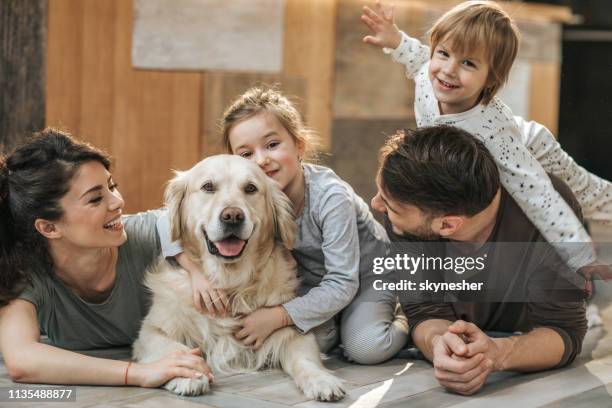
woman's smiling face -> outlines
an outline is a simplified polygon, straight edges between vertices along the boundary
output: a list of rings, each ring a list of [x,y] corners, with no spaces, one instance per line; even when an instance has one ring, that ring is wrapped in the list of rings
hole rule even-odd
[[[118,247],[126,241],[127,237],[120,219],[124,205],[124,201],[115,184],[109,171],[100,163],[96,161],[90,161],[81,165],[72,180],[69,191],[59,200],[64,213],[60,220],[53,223],[61,234],[61,239],[77,247],[90,248]]]

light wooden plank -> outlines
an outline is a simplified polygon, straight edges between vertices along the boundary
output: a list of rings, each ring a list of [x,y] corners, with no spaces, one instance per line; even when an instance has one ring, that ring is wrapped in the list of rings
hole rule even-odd
[[[347,391],[353,389],[369,384],[381,383],[386,380],[396,378],[403,375],[411,375],[419,371],[426,370],[430,370],[429,365],[423,361],[415,363],[400,359],[395,359],[379,365],[373,366],[349,365],[345,367],[334,370],[333,374],[345,381],[345,388]],[[308,400],[297,387],[292,379],[285,375],[284,381],[276,381],[263,386],[252,387],[251,389],[241,391],[240,394],[254,398],[279,403],[284,403],[290,405],[294,405]]]
[[[361,386],[383,382],[390,379],[398,378],[398,376],[408,376],[426,370],[431,372],[431,367],[427,362],[410,360],[395,359],[385,363],[373,366],[368,366],[352,365],[334,371],[334,374],[346,381],[356,386]]]
[[[80,134],[80,123],[81,91],[80,87],[82,70],[82,48],[81,43],[83,36],[83,12],[84,2],[76,0],[48,0],[48,19],[46,73],[45,108],[45,125],[69,129],[76,134]]]
[[[103,401],[106,403],[121,403],[136,398],[142,398],[150,395],[154,395],[161,391],[155,389],[135,387],[117,387],[95,386],[77,386],[76,393],[77,403],[84,405],[93,404]]]
[[[259,400],[240,395],[220,392],[216,391],[213,391],[206,395],[194,398],[194,401],[199,401],[216,407],[231,408],[242,408],[246,407],[251,408],[277,408],[286,407],[289,405],[276,403],[268,401]]]
[[[283,71],[284,75],[304,77],[307,81],[307,98],[306,116],[307,124],[319,134],[322,148],[328,150],[331,143],[331,128],[334,72],[334,58],[336,26],[336,8],[337,0],[285,0],[285,27]]]
[[[170,393],[166,391],[165,395],[157,394],[148,396],[138,401],[133,402],[129,402],[123,406],[127,408],[166,408],[170,407],[175,408],[212,408],[213,406],[205,403],[196,397],[181,397]]]
[[[81,64],[80,83],[75,83],[80,89],[80,126],[77,136],[85,139],[96,146],[107,151],[112,149],[112,133],[114,117],[114,82],[115,72],[120,72],[120,68],[114,64],[117,28],[117,21],[115,17],[117,13],[117,5],[115,1],[95,2],[90,1],[85,3],[81,19],[82,21]]]
[[[464,402],[455,406],[463,408],[478,407],[485,405],[499,407],[534,406],[540,406],[573,395],[585,392],[601,386],[612,381],[612,364],[602,379],[592,375],[586,367],[569,368],[545,377],[513,386],[502,386],[499,391]],[[606,363],[599,362],[598,365]]]
[[[293,405],[310,400],[298,388],[294,381],[287,376],[284,380],[276,383],[241,392],[240,395],[259,400],[267,401],[279,404]]]
[[[568,397],[551,403],[544,406],[541,408],[565,408],[588,407],[604,407],[612,405],[612,389],[608,389],[603,386],[601,386],[586,392]]]
[[[376,406],[377,404],[391,402],[412,395],[424,392],[431,389],[440,387],[435,379],[431,370],[425,370],[411,374],[364,386],[353,389],[348,392],[344,399],[334,404],[335,407],[348,407],[353,405],[358,406]],[[324,403],[316,401],[308,401],[294,406],[299,407],[318,407],[322,408],[328,406]]]
[[[288,375],[281,370],[265,370],[255,373],[251,373],[241,374],[234,376],[222,378],[218,378],[212,386],[213,390],[219,391],[225,393],[240,393],[260,387],[262,387],[277,383],[284,382],[288,379]]]
[[[136,0],[134,4],[135,12],[132,59],[136,68],[178,70],[227,70],[249,72],[262,72],[277,73],[281,71],[283,58],[283,20],[284,4],[283,0],[235,0],[222,2],[217,0]]]
[[[558,130],[559,98],[560,92],[560,62],[544,62],[536,61],[531,64],[531,71],[529,99],[529,119],[539,122],[546,126],[556,137]]]

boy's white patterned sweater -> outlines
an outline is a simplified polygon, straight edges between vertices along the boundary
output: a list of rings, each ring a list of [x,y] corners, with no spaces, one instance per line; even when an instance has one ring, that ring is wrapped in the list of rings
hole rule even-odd
[[[511,111],[497,96],[487,105],[479,104],[467,111],[455,114],[441,115],[438,104],[428,74],[430,55],[430,48],[402,32],[402,38],[399,46],[395,50],[384,49],[384,53],[391,54],[393,60],[405,66],[407,76],[415,81],[415,99],[414,107],[417,126],[452,125],[467,131],[482,141],[492,154],[499,168],[501,183],[516,201],[527,216],[546,238],[567,261],[574,270],[589,264],[596,259],[591,239],[581,222],[568,205],[555,190],[542,165],[536,160],[537,152],[530,153],[524,142],[522,133]],[[550,170],[557,170],[553,165]]]

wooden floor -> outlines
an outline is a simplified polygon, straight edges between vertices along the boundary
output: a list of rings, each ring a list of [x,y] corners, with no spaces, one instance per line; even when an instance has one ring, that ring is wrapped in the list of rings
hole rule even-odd
[[[612,407],[612,283],[598,285],[594,303],[599,306],[604,324],[588,331],[582,353],[569,368],[532,374],[498,373],[491,376],[483,389],[476,396],[464,397],[447,392],[437,384],[431,367],[426,361],[412,359],[409,351],[403,352],[395,359],[379,366],[360,366],[346,362],[339,356],[331,356],[325,364],[346,382],[347,394],[342,401],[334,403],[324,403],[308,400],[300,393],[289,377],[277,370],[218,378],[208,395],[197,397],[178,397],[164,390],[129,387],[101,387],[83,386],[77,387],[77,402],[61,403],[0,403],[2,407],[20,406],[81,407],[149,407],[153,408],[208,407],[245,407],[249,408],[302,407],[434,407],[518,407],[522,408],[535,407]],[[114,358],[127,358],[129,351],[125,349],[100,351],[96,354]],[[0,387],[14,386],[2,364],[0,368]],[[607,261],[612,263],[612,251],[609,252]],[[612,242],[612,235],[606,242]],[[612,248],[612,244],[605,245]]]
[[[154,408],[195,407],[246,407],[250,408],[299,407],[442,407],[566,407],[612,407],[612,337],[606,328],[598,327],[588,333],[583,353],[570,368],[533,374],[497,373],[491,376],[482,391],[475,396],[465,397],[449,393],[436,384],[430,364],[404,356],[377,366],[360,366],[348,363],[337,357],[331,357],[325,365],[346,381],[347,395],[341,402],[325,403],[308,400],[299,392],[290,378],[277,369],[251,374],[242,374],[218,379],[208,395],[197,397],[178,397],[164,390],[129,387],[107,387],[79,386],[76,391],[77,401],[62,403],[0,403],[2,407],[48,406],[55,407],[149,407]],[[0,370],[0,387],[14,386],[3,366]],[[125,350],[110,352],[117,357],[125,357]],[[608,308],[608,322],[612,321],[612,308]]]

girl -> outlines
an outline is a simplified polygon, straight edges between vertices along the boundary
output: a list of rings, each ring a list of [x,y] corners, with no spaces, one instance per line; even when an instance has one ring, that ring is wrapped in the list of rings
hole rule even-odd
[[[155,227],[157,212],[150,212],[122,217],[123,200],[111,175],[109,158],[99,150],[71,138],[68,134],[47,128],[0,161],[0,306],[0,348],[11,378],[17,382],[57,384],[136,385],[146,387],[157,387],[176,377],[198,377],[211,374],[198,349],[171,355],[149,364],[140,364],[90,357],[71,351],[132,345],[148,307],[149,296],[142,283],[144,272],[149,264],[155,262],[160,250]],[[40,343],[41,330],[47,335],[52,345]]]
[[[404,316],[395,316],[396,297],[387,292],[373,293],[365,283],[359,296],[353,299],[358,290],[360,282],[370,274],[374,257],[386,255],[389,241],[382,226],[375,221],[366,203],[330,169],[304,162],[312,152],[312,133],[306,129],[299,113],[288,99],[273,89],[252,88],[236,99],[226,111],[223,120],[223,141],[227,151],[255,161],[270,178],[277,182],[293,204],[298,229],[298,240],[293,252],[302,284],[297,297],[281,306],[260,309],[245,317],[236,337],[248,345],[259,346],[275,329],[293,324],[301,333],[313,330],[322,351],[326,352],[341,340],[348,358],[363,364],[374,364],[384,361],[398,352],[407,341],[407,324]],[[191,272],[196,305],[203,301],[210,313],[223,312],[228,298],[223,291],[214,288],[214,282],[206,282],[197,266],[180,254],[177,261]],[[169,243],[169,228],[167,218],[161,216],[158,224],[164,255],[173,256],[182,252],[180,245]]]

